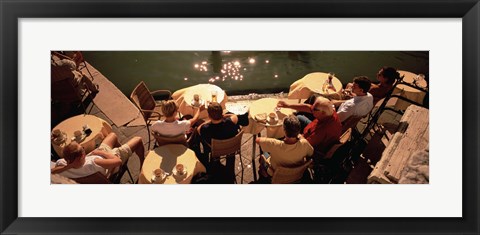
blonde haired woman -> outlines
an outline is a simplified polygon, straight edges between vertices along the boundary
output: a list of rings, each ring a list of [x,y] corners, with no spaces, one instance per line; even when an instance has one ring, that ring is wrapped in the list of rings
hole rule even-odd
[[[153,123],[151,129],[156,132],[163,136],[171,137],[176,136],[187,133],[190,129],[197,121],[199,118],[199,113],[205,109],[203,105],[199,107],[195,107],[195,113],[193,117],[189,120],[178,120],[178,108],[174,100],[167,100],[162,106],[162,113],[166,116],[165,120],[160,120]]]

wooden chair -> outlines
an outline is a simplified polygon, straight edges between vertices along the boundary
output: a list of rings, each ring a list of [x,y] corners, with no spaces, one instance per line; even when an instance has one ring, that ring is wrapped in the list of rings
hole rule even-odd
[[[338,142],[332,146],[330,148],[327,152],[323,158],[319,158],[315,159],[315,163],[313,169],[314,177],[314,181],[318,183],[327,183],[332,182],[335,176],[339,171],[340,167],[347,161],[349,161],[350,157],[350,144],[347,145],[347,143],[351,142],[352,136],[352,128],[349,128],[341,135]]]
[[[167,98],[167,100],[171,98],[171,92],[167,90],[158,90],[151,93],[143,81],[141,81],[134,89],[131,94],[130,98],[139,110],[143,117],[146,124],[147,130],[147,134],[151,132],[150,131],[149,126],[150,126],[150,122],[159,120],[162,116],[160,108],[161,108],[161,103],[156,103],[154,96],[159,96],[157,95],[164,94]],[[150,149],[151,136],[149,134],[148,137],[148,148]]]
[[[278,168],[274,170],[274,173],[271,180],[272,184],[284,184],[299,183],[303,177],[305,171],[313,161],[314,160],[310,159],[303,164],[299,166],[293,168],[289,167],[276,167]]]
[[[244,171],[244,167],[241,154],[241,142],[243,134],[243,130],[241,130],[236,136],[229,139],[224,140],[212,139],[211,142],[211,150],[210,157],[211,161],[218,161],[223,158],[232,157],[232,156],[235,157],[237,153],[240,157],[240,161],[242,169],[241,174],[241,181],[243,184]]]
[[[72,178],[72,180],[73,180],[80,184],[110,184],[112,183],[106,176],[99,172],[97,172],[95,173],[84,177],[78,178]]]
[[[349,129],[353,129],[356,130],[356,127],[359,121],[365,117],[366,116],[349,116],[342,124],[342,133],[343,133]]]
[[[187,140],[185,134],[183,134],[171,137],[160,135],[158,132],[152,131],[152,135],[153,135],[156,141],[158,146],[161,146],[169,144],[182,144],[188,147],[187,144]]]
[[[326,154],[324,158],[325,159],[330,159],[334,156],[338,149],[344,145],[344,144],[350,140],[352,132],[352,128],[350,128],[346,130],[339,139],[339,141],[338,143],[333,145]]]
[[[119,184],[121,179],[125,173],[126,171],[129,175],[130,179],[134,184],[135,182],[128,168],[128,160],[120,166],[120,169],[116,172],[108,176],[106,176],[99,172],[98,171],[90,175],[84,177],[76,178],[72,178],[72,181],[73,180],[80,184]]]

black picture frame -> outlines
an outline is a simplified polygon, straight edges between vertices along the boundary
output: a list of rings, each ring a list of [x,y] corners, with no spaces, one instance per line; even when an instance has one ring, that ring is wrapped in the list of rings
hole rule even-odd
[[[37,233],[50,234],[89,233],[134,234],[149,233],[168,234],[205,233],[249,233],[253,234],[268,233],[355,234],[388,233],[415,234],[428,233],[446,233],[479,234],[479,200],[478,121],[478,108],[480,40],[480,5],[478,0],[426,0],[400,1],[375,0],[363,1],[339,0],[288,1],[276,0],[246,1],[228,0],[182,0],[170,1],[146,0],[138,2],[133,0],[114,1],[64,0],[22,0],[14,1],[0,0],[1,29],[1,76],[0,85],[1,93],[0,148],[1,152],[0,165],[1,178],[0,189],[1,193],[0,232],[7,234],[18,234]],[[359,17],[378,18],[462,18],[463,78],[463,121],[462,143],[463,185],[463,218],[162,218],[32,218],[18,217],[18,161],[18,108],[18,18],[36,18],[37,17],[97,18],[148,17],[275,17],[287,17],[316,18],[320,17],[353,18]]]

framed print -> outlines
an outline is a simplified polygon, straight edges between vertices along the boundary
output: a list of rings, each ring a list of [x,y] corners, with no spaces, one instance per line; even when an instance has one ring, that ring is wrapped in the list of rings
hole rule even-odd
[[[1,145],[1,232],[7,234],[48,233],[125,233],[129,234],[156,233],[160,234],[203,233],[292,233],[330,234],[391,233],[452,233],[479,234],[478,217],[478,121],[479,39],[480,7],[478,0],[456,1],[321,1],[208,1],[101,1],[1,1],[2,64],[1,68],[1,117],[0,121]],[[42,140],[50,135],[50,121],[48,87],[48,56],[50,51],[66,49],[101,51],[129,51],[262,50],[390,51],[429,51],[432,95],[430,101],[432,146],[432,179],[427,186],[392,187],[376,185],[360,185],[337,187],[266,187],[255,185],[192,187],[165,187],[161,189],[139,185],[119,187],[113,186],[86,186],[74,187],[51,185],[39,159],[45,151]]]

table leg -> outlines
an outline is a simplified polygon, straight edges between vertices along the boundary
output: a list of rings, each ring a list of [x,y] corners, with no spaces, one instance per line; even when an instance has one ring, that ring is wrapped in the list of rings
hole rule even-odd
[[[255,163],[256,144],[256,140],[257,136],[256,134],[253,134],[253,138],[252,151],[252,157],[251,161],[252,163],[253,173],[254,181],[257,181],[257,175]]]

